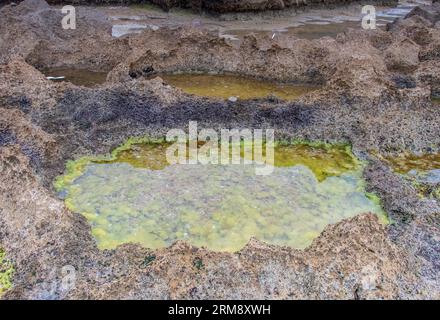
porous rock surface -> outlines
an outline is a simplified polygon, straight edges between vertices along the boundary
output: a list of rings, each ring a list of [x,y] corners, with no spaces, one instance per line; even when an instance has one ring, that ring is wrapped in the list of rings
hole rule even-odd
[[[146,299],[205,298],[320,299],[414,299],[440,298],[439,264],[440,240],[439,220],[440,206],[437,200],[420,198],[415,188],[374,156],[375,152],[385,154],[406,150],[417,152],[438,152],[440,148],[440,108],[430,101],[431,94],[438,94],[438,75],[440,56],[439,6],[420,7],[417,12],[390,25],[387,31],[346,31],[335,39],[325,38],[311,41],[282,36],[272,39],[251,35],[238,47],[212,33],[187,28],[147,30],[141,34],[115,39],[111,38],[107,21],[86,10],[82,12],[82,29],[64,34],[59,25],[59,11],[50,7],[42,0],[27,0],[16,6],[4,6],[0,12],[0,161],[0,247],[4,248],[15,269],[12,288],[4,295],[3,299]],[[374,215],[367,213],[329,226],[305,251],[269,245],[254,239],[238,253],[220,253],[178,242],[168,248],[153,250],[134,244],[125,244],[113,250],[99,251],[86,218],[68,210],[52,189],[52,179],[63,173],[66,160],[86,155],[106,153],[132,136],[163,136],[170,128],[186,128],[189,120],[198,121],[199,128],[275,128],[277,137],[352,143],[356,155],[370,162],[364,173],[369,190],[378,194],[393,223],[387,226],[381,225]],[[324,85],[321,89],[292,102],[281,101],[276,98],[232,102],[191,96],[167,84],[155,75],[164,72],[193,71],[229,72],[281,81],[298,81]],[[69,83],[49,82],[38,69],[73,65],[94,70],[109,70],[108,82],[96,88],[79,87]],[[63,285],[66,265],[75,268],[75,286]],[[401,56],[401,49],[408,50],[408,56]]]

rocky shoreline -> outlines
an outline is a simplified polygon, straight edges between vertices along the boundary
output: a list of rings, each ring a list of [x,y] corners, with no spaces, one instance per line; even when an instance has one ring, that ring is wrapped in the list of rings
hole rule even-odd
[[[188,299],[330,299],[438,299],[440,295],[440,219],[439,199],[420,198],[415,188],[374,155],[403,152],[440,152],[440,108],[430,100],[440,93],[440,8],[438,4],[414,9],[405,19],[399,19],[384,30],[349,30],[332,39],[303,40],[288,36],[272,38],[249,35],[238,48],[214,33],[198,28],[186,28],[151,30],[117,39],[111,37],[111,24],[97,12],[81,8],[79,29],[66,32],[60,28],[61,13],[41,0],[27,0],[16,6],[6,6],[0,9],[0,172],[0,246],[14,266],[13,287],[4,294],[3,299]],[[305,251],[270,245],[252,239],[246,247],[234,254],[214,252],[179,241],[168,249],[151,250],[131,243],[112,250],[98,250],[85,217],[67,210],[52,188],[53,179],[64,172],[66,161],[86,155],[106,154],[132,136],[162,137],[171,128],[186,128],[190,120],[198,122],[200,128],[275,128],[277,138],[350,143],[358,157],[370,162],[364,174],[369,191],[377,193],[393,223],[387,226],[380,225],[376,216],[367,213],[329,226]],[[176,71],[230,72],[270,80],[319,84],[324,87],[293,102],[270,98],[232,102],[187,95],[153,75]],[[39,70],[60,65],[109,71],[106,83],[95,88],[79,87],[69,83],[51,83]],[[67,289],[62,286],[63,267],[67,265],[76,269],[76,287]],[[195,266],[195,259],[203,261],[203,269]]]

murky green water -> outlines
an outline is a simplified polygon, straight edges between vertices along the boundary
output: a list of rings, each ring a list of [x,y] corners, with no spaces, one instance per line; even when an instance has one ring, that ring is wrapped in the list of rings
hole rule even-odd
[[[311,86],[288,84],[283,84],[259,80],[251,78],[234,75],[219,75],[197,74],[164,74],[159,76],[170,84],[181,89],[185,92],[191,94],[208,97],[222,98],[227,99],[231,97],[236,97],[240,99],[250,99],[267,97],[273,95],[286,100],[292,100],[296,99],[302,95],[319,88],[315,86]]]
[[[80,161],[69,164],[70,172],[60,179],[57,185],[69,208],[86,216],[92,225],[94,234],[101,248],[113,248],[122,243],[136,242],[151,248],[167,247],[177,240],[185,240],[197,246],[205,246],[213,250],[226,251],[235,251],[240,249],[253,237],[272,244],[304,248],[329,224],[366,212],[375,212],[386,222],[385,216],[377,200],[365,193],[361,164],[356,160],[348,149],[343,147],[314,147],[303,145],[280,146],[275,149],[275,167],[272,175],[258,176],[255,172],[255,165],[167,165],[164,154],[166,146],[158,144],[138,144],[116,154],[112,160]]]
[[[68,68],[54,68],[50,69],[45,69],[41,72],[48,77],[59,78],[63,79],[51,79],[54,81],[67,81],[79,86],[92,87],[102,84],[106,81],[107,72],[100,72],[82,69]]]

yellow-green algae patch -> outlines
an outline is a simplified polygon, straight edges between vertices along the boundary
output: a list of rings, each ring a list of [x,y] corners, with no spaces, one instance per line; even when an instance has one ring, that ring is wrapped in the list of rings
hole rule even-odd
[[[96,156],[89,156],[80,158],[80,159],[68,161],[66,165],[65,174],[61,176],[57,177],[54,183],[55,190],[59,192],[72,183],[77,177],[81,176],[84,171],[85,167],[92,162],[101,163],[111,162],[117,159],[124,151],[129,150],[136,145],[144,145],[159,146],[167,144],[164,139],[152,139],[140,137],[135,137],[129,139],[122,145],[112,151],[110,155]]]
[[[68,165],[68,173],[57,181],[57,187],[70,209],[83,214],[91,223],[93,233],[101,248],[113,248],[120,244],[130,242],[140,243],[151,248],[167,247],[177,240],[185,240],[195,245],[221,251],[235,251],[240,249],[253,237],[273,244],[304,248],[328,225],[361,213],[370,212],[376,213],[386,223],[386,218],[377,198],[365,192],[365,183],[362,178],[362,165],[346,146],[291,144],[278,144],[275,149],[275,165],[273,173],[267,176],[256,176],[255,165],[168,165],[164,155],[167,145],[156,143],[143,143],[133,140],[112,153],[111,157],[81,159]]]
[[[384,158],[391,166],[396,172],[404,174],[408,173],[412,170],[423,171],[428,171],[436,169],[440,169],[440,153],[429,153],[420,155],[416,155],[411,153],[403,153],[396,156],[391,156]]]
[[[241,76],[226,74],[163,74],[159,76],[170,84],[181,89],[187,93],[201,96],[227,99],[231,97],[237,97],[240,99],[249,99],[262,98],[270,96],[275,96],[281,99],[288,100],[294,100],[301,96],[319,88],[315,86],[275,83],[275,82],[260,80]]]
[[[0,296],[4,294],[6,291],[12,287],[12,278],[14,271],[12,264],[9,260],[6,259],[6,254],[2,248],[0,248]]]
[[[297,165],[303,165],[309,168],[315,175],[318,180],[321,181],[330,176],[337,176],[347,171],[354,170],[359,166],[359,161],[352,155],[349,145],[337,145],[297,143],[293,144],[289,143],[277,143],[275,146],[275,155],[273,161],[267,158],[267,163],[278,167],[289,167]],[[136,168],[144,168],[154,170],[161,170],[167,167],[169,164],[166,158],[166,150],[170,143],[149,143],[134,143],[127,147],[119,149],[110,159],[92,160],[93,162],[102,164],[119,163],[127,163]],[[241,156],[246,157],[244,152],[243,143],[241,143]],[[263,157],[266,157],[266,149],[263,145]],[[231,158],[232,143],[230,146],[230,156]],[[189,158],[188,152],[185,158]]]
[[[418,190],[420,197],[432,197],[440,200],[440,153],[430,153],[418,155],[406,152],[396,156],[385,157],[385,161],[387,161],[393,170],[398,173],[403,175],[413,183],[413,186]]]

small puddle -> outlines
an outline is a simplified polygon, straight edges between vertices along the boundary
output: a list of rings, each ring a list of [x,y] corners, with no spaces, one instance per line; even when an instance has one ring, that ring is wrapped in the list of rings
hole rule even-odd
[[[114,152],[112,160],[94,159],[84,159],[69,163],[67,174],[59,178],[55,184],[70,210],[83,214],[89,221],[100,248],[113,248],[120,244],[129,242],[138,243],[150,248],[161,248],[169,246],[177,240],[185,240],[196,246],[204,246],[212,250],[233,252],[239,250],[253,237],[272,244],[303,248],[307,247],[327,225],[366,212],[376,213],[385,222],[386,218],[376,198],[366,193],[362,173],[362,166],[346,146],[279,145],[275,149],[275,166],[272,174],[264,176],[255,174],[255,164],[243,165],[168,165],[165,159],[167,144],[133,144]]]
[[[440,96],[435,96],[431,97],[432,104],[433,103],[437,105],[440,105]]]
[[[160,77],[171,85],[182,89],[185,93],[201,96],[227,99],[231,97],[235,97],[241,99],[247,99],[264,98],[270,96],[275,96],[281,99],[288,100],[294,100],[303,95],[320,87],[314,86],[287,84],[283,84],[234,75],[218,75],[196,74],[161,74]]]
[[[422,197],[432,197],[440,199],[440,153],[434,154],[428,154],[418,155],[407,153],[405,153],[400,155],[392,157],[386,157],[385,159],[394,171],[402,175],[411,181],[415,182],[415,186]]]
[[[417,155],[409,153],[405,153],[400,155],[385,158],[390,164],[394,171],[399,173],[404,174],[408,173],[413,170],[422,171],[428,171],[438,169],[440,169],[440,153],[434,154],[429,154]]]
[[[79,86],[92,87],[100,85],[106,82],[108,72],[100,72],[83,69],[69,68],[51,68],[47,69],[43,69],[41,72],[50,80],[55,81],[67,81]]]

